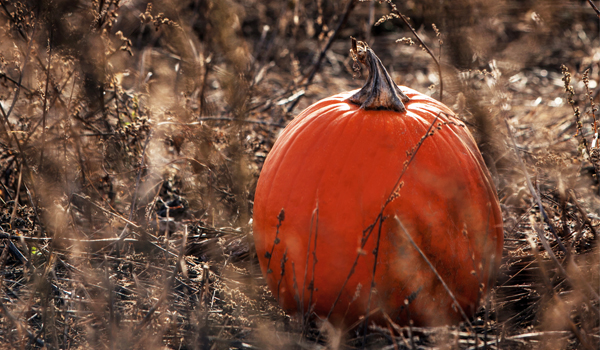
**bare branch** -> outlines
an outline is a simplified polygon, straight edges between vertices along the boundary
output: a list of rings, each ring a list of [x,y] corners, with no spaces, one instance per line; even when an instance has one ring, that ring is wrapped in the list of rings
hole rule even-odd
[[[390,5],[392,13],[401,19],[409,28],[415,37],[426,51],[430,55],[434,61],[437,67],[440,80],[440,96],[439,101],[442,102],[443,98],[443,84],[442,71],[440,63],[431,50],[425,43],[417,33],[416,31],[409,22],[407,18],[398,10],[396,5],[390,0],[385,1]]]

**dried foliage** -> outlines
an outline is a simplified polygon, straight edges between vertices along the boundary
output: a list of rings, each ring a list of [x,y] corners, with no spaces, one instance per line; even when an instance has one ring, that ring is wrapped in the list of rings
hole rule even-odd
[[[432,0],[398,2],[320,1],[195,0],[145,1],[96,0],[0,1],[0,348],[96,349],[345,348],[401,349],[412,348],[535,348],[596,349],[600,341],[598,228],[600,224],[600,151],[599,130],[600,60],[599,17],[592,1]],[[334,93],[362,86],[348,54],[350,36],[368,40],[398,82],[439,98],[442,73],[444,100],[473,131],[495,180],[503,208],[506,241],[502,269],[497,286],[469,327],[401,328],[394,324],[342,331],[313,320],[306,323],[284,314],[264,284],[253,249],[251,226],[253,191],[262,163],[282,127],[308,104]]]

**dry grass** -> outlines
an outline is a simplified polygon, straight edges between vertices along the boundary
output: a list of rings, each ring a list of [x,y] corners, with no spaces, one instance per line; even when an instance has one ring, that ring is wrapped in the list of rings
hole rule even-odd
[[[175,0],[158,2],[102,0],[0,1],[0,271],[0,348],[96,349],[347,348],[399,349],[408,348],[545,348],[596,349],[599,343],[599,254],[597,240],[600,212],[598,143],[593,134],[598,132],[600,83],[599,17],[587,1],[408,1],[397,4],[441,63],[444,85],[443,100],[472,128],[497,185],[505,222],[504,262],[497,285],[472,323],[476,334],[463,327],[386,329],[372,326],[368,335],[355,331],[344,334],[323,324],[303,326],[280,310],[264,284],[253,250],[251,226],[253,192],[262,163],[282,127],[304,107],[330,94],[362,86],[363,79],[352,70],[349,36],[368,40],[398,83],[440,97],[437,64],[418,47],[395,42],[412,34],[398,18],[372,28],[372,24],[391,10],[385,3],[357,2],[353,8],[344,2],[300,1]],[[334,32],[346,12],[347,22]]]

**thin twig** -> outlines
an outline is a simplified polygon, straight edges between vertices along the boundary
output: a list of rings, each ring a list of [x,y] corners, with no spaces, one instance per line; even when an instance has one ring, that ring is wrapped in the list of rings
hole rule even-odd
[[[20,190],[22,182],[23,165],[21,162],[19,170],[19,174],[17,184],[17,188],[15,196],[13,209],[11,215],[9,222],[9,226],[12,228],[13,227],[13,223],[16,216],[20,194]]]
[[[0,296],[0,308],[7,318],[17,330],[19,334],[24,331],[27,335],[29,339],[39,346],[44,347],[45,345],[44,340],[36,336],[25,326],[20,322],[20,320],[11,313],[3,302],[4,298]],[[0,271],[4,271],[4,268],[7,256],[8,248],[7,250],[8,245],[6,245],[0,257]],[[0,274],[0,288],[4,283],[4,274]]]
[[[525,176],[527,186],[530,192],[538,206],[542,218],[549,226],[552,229],[551,223],[545,211],[539,195],[534,187],[521,155],[519,154],[515,139],[507,120],[505,119],[505,125],[519,164]],[[554,261],[562,275],[564,275],[571,285],[575,285],[570,276],[566,271],[552,250],[543,232],[537,232],[540,241],[550,257]],[[595,299],[600,301],[600,297],[596,291],[584,280],[581,281]],[[578,269],[578,268],[571,256],[570,260],[573,266]],[[553,233],[559,243],[560,239],[554,230]],[[561,243],[563,251],[568,254],[568,252]]]
[[[358,0],[348,0],[346,7],[342,16],[336,28],[333,33],[329,38],[325,46],[321,51],[309,74],[306,75],[305,82],[303,86],[305,90],[312,82],[316,74],[319,70],[322,62],[333,42],[336,38],[341,28],[344,26],[348,19],[349,15],[354,8]],[[287,109],[287,113],[291,112],[304,95],[300,95],[297,99],[293,101]]]
[[[52,100],[48,109],[50,109],[53,107],[57,100],[59,100],[63,90],[68,82],[74,74],[74,71],[71,71],[64,84],[60,89],[55,89],[55,95]],[[24,144],[27,144],[31,137],[34,135],[38,128],[43,122],[43,118],[41,118],[30,131],[27,135],[23,141]],[[49,128],[52,129],[56,125],[63,121],[58,121]],[[70,104],[66,109],[67,111],[70,110]],[[23,89],[27,90],[24,86]],[[71,97],[73,92],[71,91]],[[64,103],[61,99],[62,101],[64,106]],[[75,78],[74,81],[75,84]]]
[[[600,18],[600,9],[598,9],[598,7],[594,4],[592,0],[588,0],[588,2],[594,10],[599,18]]]
[[[20,83],[16,80],[15,80],[4,73],[0,73],[0,79],[4,79],[9,81],[16,85],[17,85]],[[22,90],[23,88],[27,93],[31,93],[31,90],[28,88],[24,86],[22,86]]]
[[[439,76],[440,84],[440,96],[439,101],[442,102],[443,98],[443,84],[442,71],[440,63],[431,50],[420,37],[404,15],[398,10],[396,5],[390,0],[385,1],[391,6],[391,12],[401,19],[406,24],[420,44],[433,59],[437,67]]]
[[[8,130],[8,139],[13,139],[16,145],[23,165],[27,171],[27,175],[29,175],[30,183],[33,189],[34,194],[37,194],[31,168],[29,166],[20,142],[16,135],[10,122],[9,118],[17,102],[20,91],[21,90],[23,74],[28,62],[31,51],[31,47],[33,40],[27,40],[28,42],[24,61],[20,71],[18,83],[15,91],[11,105],[8,111],[6,113],[3,108],[0,108],[1,111]],[[36,214],[38,218],[36,206],[36,203],[32,201],[31,204]],[[37,28],[37,22],[35,22],[33,29],[32,37],[34,36]],[[8,12],[3,1],[2,1],[2,6]]]
[[[30,41],[26,34],[21,26],[17,25],[17,21],[16,19],[6,6],[4,0],[0,0],[0,3],[6,14],[15,25],[19,33],[24,40],[29,43]]]
[[[574,88],[571,84],[571,75],[567,66],[563,65],[561,67],[563,78],[565,92],[567,92],[568,96],[567,101],[572,108],[575,119],[577,129],[577,133],[580,137],[589,161],[594,169],[594,174],[597,179],[600,179],[600,165],[591,158],[593,152],[589,144],[583,131],[583,124],[581,120],[581,111],[573,98],[575,94]],[[594,107],[593,98],[590,98],[591,103],[592,115],[594,118],[594,135],[597,131],[595,126]],[[584,74],[584,82],[586,81],[588,70]],[[589,91],[585,94],[589,97],[590,96]],[[586,82],[586,88],[588,86]]]
[[[570,189],[569,192],[570,197],[571,195],[572,203],[576,206],[582,217],[582,219],[585,225],[590,229],[594,236],[595,238],[597,235],[597,233],[590,219],[589,218],[587,213],[578,202],[576,194],[574,190]],[[579,240],[576,237],[575,241]]]
[[[203,109],[206,109],[206,104],[205,106],[204,99],[205,91],[207,83],[208,75],[210,71],[211,68],[212,54],[208,54],[210,55],[206,58],[205,58],[202,64],[204,68],[204,72],[200,89],[198,96],[198,100],[199,106],[198,108],[199,112],[199,117],[202,117],[203,111]]]
[[[373,26],[375,22],[375,1],[371,1],[369,5],[369,10],[367,26],[365,30],[365,40],[364,40],[368,45],[372,45],[371,39],[372,37],[372,32]]]
[[[308,239],[306,253],[304,274],[302,284],[302,294],[300,297],[300,306],[299,310],[301,310],[303,319],[301,324],[305,325],[308,323],[307,320],[309,315],[310,301],[308,305],[308,309],[305,314],[304,308],[305,292],[307,288],[306,282],[307,282],[308,271],[310,256],[310,248],[312,239],[313,227],[313,223],[315,216],[315,212],[318,216],[318,202],[316,207],[313,211],[311,217],[311,223],[310,225]],[[303,334],[305,329],[307,327],[303,327]],[[314,274],[312,277],[314,282]],[[315,240],[315,246],[316,244],[316,238]]]
[[[8,111],[4,115],[5,120],[9,127],[9,129],[13,134],[16,141],[16,137],[9,122],[9,118],[15,106],[19,96],[22,84],[23,73],[27,65],[31,51],[31,43],[34,41],[29,41],[27,48],[23,65],[20,70],[19,78],[15,92],[13,98],[13,100]],[[35,26],[34,28],[34,35],[35,33]],[[17,143],[18,145],[18,140]]]
[[[147,148],[152,136],[152,131],[152,130],[148,133],[141,157],[141,164],[138,173],[135,186],[133,192],[133,197],[131,203],[131,207],[128,219],[130,221],[132,221],[134,212],[135,212],[136,208],[137,193],[139,188],[139,186],[141,179],[142,172],[145,168],[145,156]],[[119,240],[114,244],[118,246],[125,238],[127,238],[132,231],[128,229],[128,222],[125,226],[119,236]]]
[[[87,244],[94,244],[103,243],[108,244],[118,242],[119,238],[90,239],[83,239],[60,237],[35,237],[16,235],[11,235],[3,231],[0,234],[0,239],[22,240],[28,242],[42,242],[44,243],[53,241],[56,242],[63,242]],[[121,241],[132,243],[141,243],[143,242],[133,238],[128,238]]]
[[[378,256],[381,238],[381,234],[383,222],[385,221],[385,217],[382,217],[379,221],[376,244],[375,248],[373,251],[374,261],[372,271],[372,277],[367,304],[366,315],[364,319],[363,336],[362,347],[366,346],[366,339],[369,314],[373,292],[376,286],[375,278],[377,269],[378,261]]]
[[[266,273],[268,274],[272,273],[272,270],[270,269],[270,265],[272,258],[273,253],[276,245],[280,243],[279,235],[279,231],[283,221],[285,220],[285,212],[283,207],[277,217],[278,221],[277,225],[276,226],[276,233],[272,248],[270,252],[266,253],[265,254],[265,258],[269,259],[268,260],[266,269]]]
[[[424,253],[414,241],[409,233],[404,226],[400,219],[395,215],[395,220],[403,231],[405,235],[413,246],[418,252],[428,265],[432,271],[438,279],[442,284],[446,291],[453,301],[454,304],[461,314],[461,315],[468,326],[471,332],[476,333],[469,319],[463,309],[458,302],[454,295],[435,267],[430,261]]]
[[[383,219],[383,213],[388,204],[392,202],[395,197],[401,183],[404,175],[408,169],[409,165],[413,162],[424,141],[432,135],[432,131],[435,124],[439,118],[442,112],[440,112],[434,119],[424,134],[411,152],[409,159],[405,161],[403,168],[388,198],[382,207],[378,215],[375,219],[373,223],[363,230],[363,235],[361,239],[361,246],[360,244],[361,251],[365,246],[373,230],[379,221]],[[327,315],[326,320],[328,320],[340,299],[343,292],[350,278],[354,273],[356,267],[361,253],[358,252],[346,279],[341,287],[339,292],[334,301]]]
[[[286,127],[283,124],[257,120],[252,120],[246,119],[242,120],[233,118],[221,117],[202,117],[197,119],[200,121],[223,121],[240,122],[247,123],[264,125],[280,127]],[[164,122],[158,124],[162,125],[168,122]],[[188,123],[185,125],[190,125],[195,123]]]
[[[168,297],[168,293],[171,291],[178,272],[180,270],[180,266],[182,266],[184,253],[187,240],[188,233],[187,226],[185,226],[183,237],[180,248],[174,268],[172,274],[164,287],[163,292],[161,296],[154,306],[150,309],[146,315],[142,320],[135,328],[134,333],[137,334],[147,325],[156,311]]]
[[[116,213],[114,213],[111,211],[106,209],[92,201],[89,197],[76,193],[73,193],[73,196],[76,196],[84,200],[85,200],[97,208],[110,215],[136,228],[139,228],[140,226]]]
[[[132,238],[123,238],[119,237],[100,239],[84,239],[60,237],[35,237],[16,235],[11,235],[7,233],[0,227],[0,239],[7,239],[37,243],[42,243],[55,242],[58,244],[64,243],[71,244],[103,245],[105,247],[98,249],[101,250],[110,247],[117,243],[122,243],[143,244],[147,242]],[[153,242],[149,242],[154,247],[173,257],[177,257],[177,254],[163,248]],[[193,236],[190,238],[202,238],[199,236]],[[177,242],[180,240],[175,240],[172,242]],[[151,236],[155,239],[157,237]]]
[[[20,263],[24,265],[28,264],[29,261],[23,254],[16,246],[12,241],[8,241],[8,246],[11,253],[16,259],[20,261]],[[26,245],[25,248],[27,248]]]
[[[316,253],[317,245],[318,232],[319,222],[319,213],[318,202],[314,212],[315,216],[315,231],[314,244],[312,253],[313,259],[311,280],[308,287],[310,291],[308,303],[308,308],[306,313],[307,315],[306,321],[308,322],[304,324],[303,331],[303,335],[307,328],[309,319],[308,315],[310,315],[313,305],[312,306],[313,301],[314,291],[316,287],[314,281],[315,281],[316,265],[318,261]],[[312,230],[312,219],[311,217],[311,232]],[[310,242],[308,248],[310,251]]]
[[[51,27],[50,32],[50,36],[48,46],[48,59],[46,71],[46,76],[45,89],[43,101],[42,122],[42,143],[40,151],[40,156],[39,169],[43,170],[44,154],[45,147],[46,141],[46,125],[48,93],[50,82],[50,71],[52,59],[52,48],[53,34],[53,30]]]
[[[529,242],[534,255],[538,263],[539,268],[541,272],[542,280],[548,292],[554,301],[555,305],[559,306],[566,307],[565,303],[555,291],[551,281],[545,268],[542,262],[542,259],[537,248],[537,245],[531,237],[528,238]],[[581,333],[577,327],[573,322],[568,314],[564,314],[565,319],[569,325],[571,331],[576,337],[580,343],[585,349],[590,350],[594,348],[589,345],[588,341],[583,337]],[[532,216],[531,221],[532,226],[538,234],[538,236],[543,235],[543,230],[540,225],[536,223]]]

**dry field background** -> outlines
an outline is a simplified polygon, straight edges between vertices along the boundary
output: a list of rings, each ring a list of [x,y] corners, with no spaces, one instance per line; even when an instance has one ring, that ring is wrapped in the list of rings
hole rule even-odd
[[[593,139],[600,122],[600,14],[592,1],[519,0],[395,1],[399,8],[440,62],[444,101],[471,127],[497,185],[505,223],[505,250],[499,280],[470,327],[413,328],[371,327],[367,335],[355,330],[344,333],[314,321],[304,326],[280,310],[264,284],[254,252],[251,225],[253,194],[262,163],[281,129],[306,106],[329,95],[362,86],[365,77],[354,70],[349,53],[351,36],[369,42],[397,82],[438,98],[442,89],[437,64],[421,47],[397,39],[417,40],[400,18],[372,26],[391,9],[386,2],[333,1],[185,0],[158,1],[72,0],[34,1],[0,1],[0,349],[355,349],[597,349],[600,339],[598,230],[600,225],[599,150]]]

